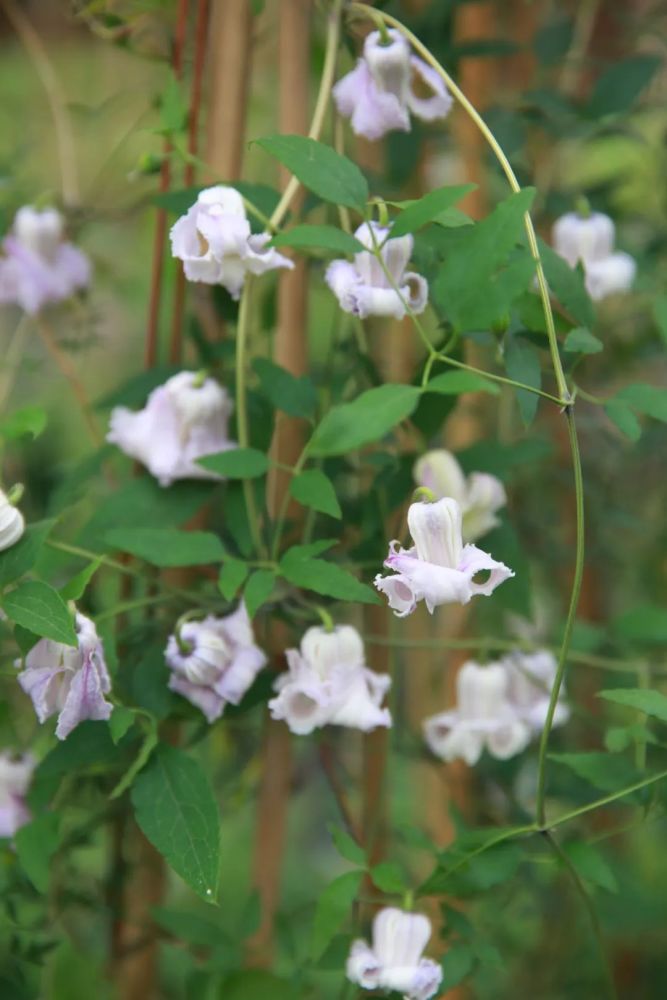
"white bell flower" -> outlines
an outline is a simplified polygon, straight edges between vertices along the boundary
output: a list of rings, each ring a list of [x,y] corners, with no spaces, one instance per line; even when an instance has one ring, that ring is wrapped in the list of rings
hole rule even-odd
[[[22,514],[11,501],[4,491],[0,490],[0,551],[4,551],[18,542],[23,535],[25,530],[25,522]]]
[[[636,267],[634,259],[627,253],[614,251],[615,227],[611,218],[603,213],[594,212],[586,217],[571,211],[560,217],[553,226],[552,237],[554,249],[573,269],[580,261],[583,267],[586,289],[593,300],[598,301],[612,294],[630,290],[635,277]]]
[[[462,534],[464,542],[472,542],[497,526],[500,522],[495,513],[508,502],[501,480],[491,474],[475,472],[466,477],[454,454],[444,449],[435,449],[424,454],[416,463],[414,469],[414,478],[417,485],[427,487],[438,498],[451,497],[459,503],[462,513]]]
[[[557,659],[550,650],[541,650],[534,653],[525,653],[517,650],[503,658],[500,662],[507,675],[507,697],[519,716],[529,724],[534,733],[540,733],[546,721],[551,692],[557,671]],[[570,717],[570,711],[564,701],[566,693],[562,685],[553,720],[553,727],[564,725]]]
[[[365,989],[374,990],[392,990],[402,994],[405,1000],[427,1000],[436,995],[442,981],[443,973],[440,965],[430,959],[421,957],[431,935],[431,923],[425,915],[408,913],[392,907],[387,907],[378,912],[373,921],[372,946],[360,938],[353,942],[346,966],[347,979]]]

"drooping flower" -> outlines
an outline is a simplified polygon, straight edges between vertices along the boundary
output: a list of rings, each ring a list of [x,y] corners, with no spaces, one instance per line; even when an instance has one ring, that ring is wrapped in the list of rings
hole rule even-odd
[[[557,662],[555,656],[548,650],[541,650],[534,653],[524,653],[517,650],[503,658],[500,662],[507,675],[507,697],[520,718],[529,724],[534,733],[541,733],[546,720],[551,690],[557,673]],[[553,720],[553,727],[565,724],[569,720],[570,710],[564,702],[565,690],[561,686]]]
[[[331,631],[318,627],[309,628],[301,640],[300,648],[287,650],[286,654],[289,670],[279,677],[274,686],[278,695],[268,703],[273,718],[285,721],[293,733],[306,734],[327,724],[338,725],[369,731],[378,727],[391,725],[391,717],[388,709],[380,707],[391,682],[390,676],[373,672],[366,666],[362,638],[353,626],[337,626]]]
[[[414,272],[406,271],[413,248],[414,240],[410,234],[393,239],[389,237],[391,229],[374,222],[361,224],[354,235],[367,249],[356,254],[353,263],[342,259],[332,261],[325,274],[325,280],[336,296],[342,309],[361,318],[369,316],[391,316],[401,320],[406,314],[406,304],[416,315],[424,311],[428,301],[428,284],[423,277]],[[393,285],[373,252],[375,246],[381,249],[381,255],[387,270],[393,281]]]
[[[63,240],[64,221],[56,209],[39,210],[25,205],[16,212],[12,230],[3,241],[4,256],[0,260],[0,303],[17,304],[28,314],[38,313],[46,304],[63,301],[89,285],[91,276],[90,262],[86,255],[72,244]]]
[[[21,513],[7,495],[0,489],[0,551],[4,551],[14,545],[23,535],[25,528],[25,522]]]
[[[107,440],[119,446],[125,454],[140,461],[158,481],[161,486],[168,486],[177,479],[220,479],[218,475],[195,464],[198,458],[234,448],[237,444],[228,438],[228,422],[233,405],[224,388],[211,378],[202,378],[200,374],[184,371],[172,377],[150,393],[145,407],[136,413],[122,406],[112,410]]]
[[[17,831],[29,821],[31,816],[26,804],[25,798],[36,763],[35,759],[30,753],[15,758],[9,751],[3,751],[0,755],[0,837],[5,838],[13,837]]]
[[[395,572],[392,576],[377,575],[374,582],[377,589],[387,596],[389,605],[400,618],[413,612],[419,600],[424,600],[430,614],[436,606],[451,603],[466,604],[476,594],[490,595],[498,585],[514,575],[512,571],[472,544],[463,545],[461,508],[455,499],[445,498],[433,503],[418,502],[411,505],[408,512],[408,526],[414,545],[408,550],[402,548],[397,540],[392,541],[384,565]],[[482,571],[489,571],[488,579],[480,583],[473,578]]]
[[[462,533],[464,542],[472,542],[497,526],[500,522],[495,513],[508,502],[502,482],[491,474],[475,472],[466,477],[452,452],[442,449],[435,449],[424,454],[417,462],[414,468],[414,477],[417,484],[431,490],[437,498],[451,497],[459,503],[462,513]]]
[[[614,252],[615,228],[613,221],[606,214],[595,212],[585,217],[573,212],[561,216],[554,225],[552,235],[554,249],[573,269],[579,262],[583,265],[586,289],[593,300],[598,301],[614,293],[627,291],[631,288],[636,272],[635,260],[628,254],[620,251]]]
[[[350,981],[367,990],[392,990],[402,994],[406,1000],[428,1000],[437,993],[443,977],[442,969],[436,962],[422,956],[431,935],[431,924],[426,915],[407,913],[395,908],[387,907],[378,912],[373,921],[372,938],[372,948],[365,940],[359,939],[353,942],[347,961],[346,974]]]
[[[188,621],[175,633],[169,637],[165,653],[166,661],[172,672],[169,681],[170,689],[181,695],[202,711],[211,724],[221,716],[226,705],[239,703],[266,662],[266,655],[255,643],[252,628],[245,605],[241,603],[236,611],[224,617],[208,616],[200,621]]]
[[[461,667],[457,676],[457,704],[456,709],[432,716],[423,722],[425,740],[435,755],[448,762],[461,758],[470,766],[478,762],[485,748],[497,759],[507,759],[519,753],[529,744],[532,728],[509,699],[509,681],[507,673],[501,664],[490,664],[485,668],[470,660]]]
[[[363,52],[354,69],[340,80],[333,88],[333,95],[339,114],[350,119],[353,131],[371,140],[375,140],[394,130],[410,132],[410,112],[426,122],[445,118],[452,107],[452,99],[439,75],[422,60],[412,54],[407,40],[397,31],[389,29],[389,44],[384,44],[378,31],[371,32],[365,39]],[[420,98],[413,87],[414,76],[432,92],[430,97]]]
[[[75,618],[75,628],[77,635],[77,646],[73,647],[47,639],[41,639],[25,657],[24,668],[18,675],[19,684],[32,700],[39,722],[44,723],[51,715],[58,714],[56,736],[63,741],[80,722],[87,720],[107,720],[114,706],[103,697],[112,689],[105,661],[103,648],[93,621],[77,612]],[[17,666],[23,665],[19,659]]]
[[[173,226],[171,232],[172,255],[182,260],[185,275],[190,281],[223,285],[234,299],[239,298],[247,273],[259,275],[276,268],[293,268],[293,262],[273,249],[266,246],[271,237],[267,234],[252,235],[242,197],[233,187],[218,185],[200,192],[194,205]]]

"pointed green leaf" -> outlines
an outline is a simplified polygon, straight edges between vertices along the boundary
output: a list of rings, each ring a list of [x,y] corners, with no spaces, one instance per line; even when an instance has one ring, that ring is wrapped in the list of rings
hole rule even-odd
[[[604,344],[587,329],[584,327],[579,327],[571,330],[566,337],[564,344],[564,349],[569,352],[589,354],[598,353],[604,349]]]
[[[182,567],[208,564],[221,561],[225,558],[225,550],[218,536],[208,532],[198,531],[180,531],[176,529],[160,528],[116,528],[106,532],[104,538],[109,545],[160,567]]]
[[[597,693],[599,697],[611,702],[638,710],[649,716],[667,724],[667,696],[659,691],[647,689],[617,689],[615,690],[604,690]]]
[[[311,956],[313,960],[318,960],[344,921],[351,913],[352,907],[360,889],[362,878],[362,874],[358,872],[350,872],[340,876],[327,886],[319,897],[313,922],[311,945]]]
[[[273,238],[270,245],[275,247],[314,248],[329,250],[337,253],[348,254],[356,254],[365,249],[364,245],[352,235],[334,226],[328,225],[297,225],[288,230],[282,232]]]
[[[273,589],[276,578],[276,574],[273,570],[259,569],[252,573],[247,582],[244,589],[244,601],[250,618],[253,619],[259,609],[268,599]]]
[[[333,485],[326,475],[319,470],[308,470],[294,477],[290,482],[289,491],[292,497],[304,506],[338,519],[342,517],[340,505]]]
[[[2,601],[2,608],[12,621],[38,636],[44,637],[71,646],[77,646],[77,638],[72,617],[65,602],[56,590],[42,581],[26,581],[5,595]]]
[[[274,135],[256,140],[257,144],[291,171],[302,184],[325,201],[363,211],[369,195],[367,182],[360,170],[352,161],[339,154],[331,147],[306,137],[298,135]]]
[[[268,458],[264,453],[254,448],[237,448],[206,456],[197,459],[197,464],[208,470],[230,479],[247,479],[254,478],[264,475],[269,467]]]
[[[332,407],[316,428],[308,445],[310,455],[321,456],[345,454],[384,437],[399,423],[411,415],[419,401],[420,389],[414,386],[397,384],[387,384],[365,391],[352,402]]]
[[[223,597],[227,600],[232,600],[236,595],[239,589],[247,578],[249,570],[247,564],[241,560],[229,557],[227,557],[224,562],[219,574],[218,581],[218,586]]]
[[[428,223],[437,220],[438,216],[450,208],[468,193],[476,188],[476,184],[464,184],[452,186],[442,187],[432,191],[418,199],[404,204],[403,210],[397,215],[392,224],[391,231],[392,238],[415,232]]]

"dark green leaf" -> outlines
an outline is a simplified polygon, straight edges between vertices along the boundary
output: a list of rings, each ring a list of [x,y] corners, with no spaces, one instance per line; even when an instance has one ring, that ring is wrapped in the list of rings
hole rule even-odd
[[[604,348],[604,344],[587,329],[584,327],[579,327],[571,330],[566,337],[564,344],[564,349],[569,352],[577,352],[587,354],[600,353]]]
[[[370,875],[374,885],[382,892],[389,894],[404,894],[409,887],[403,869],[396,862],[381,862],[371,868]]]
[[[472,970],[475,962],[475,955],[469,944],[457,943],[448,948],[442,961],[443,971],[443,978],[441,990],[447,991],[452,989],[465,980]]]
[[[604,408],[605,412],[609,418],[618,428],[624,434],[632,441],[637,441],[641,437],[642,429],[640,423],[632,410],[624,403],[616,399],[614,399],[605,404]]]
[[[336,227],[329,225],[298,225],[280,233],[272,239],[271,245],[276,247],[317,248],[345,254],[355,254],[365,249],[364,245],[352,235]]]
[[[476,188],[476,184],[465,184],[439,188],[430,192],[417,200],[407,203],[393,221],[390,234],[392,238],[415,232],[428,223],[437,219],[439,215],[447,210],[468,193]]]
[[[109,730],[113,741],[116,746],[134,723],[135,714],[132,710],[124,706],[116,705],[113,709],[111,716],[108,721]]]
[[[663,422],[667,422],[667,389],[662,387],[639,383],[630,385],[620,390],[614,400],[623,402],[639,413],[646,415]]]
[[[387,384],[365,391],[352,402],[339,405],[329,410],[315,430],[308,446],[309,454],[319,456],[345,454],[384,437],[399,423],[409,417],[417,406],[420,394],[419,387],[397,384]]]
[[[585,287],[583,273],[580,268],[573,268],[544,241],[539,239],[539,249],[547,282],[550,289],[566,311],[577,322],[586,327],[594,327],[595,319],[595,310]]]
[[[322,559],[310,558],[301,558],[289,549],[280,562],[279,569],[282,576],[295,586],[326,596],[340,600],[375,604],[380,603],[378,596],[370,587],[360,582],[346,570],[336,564]]]
[[[340,855],[346,860],[355,865],[365,867],[366,865],[366,856],[364,848],[357,843],[347,832],[341,829],[331,822],[327,828]]]
[[[72,617],[67,606],[58,592],[46,583],[39,581],[29,581],[21,584],[3,597],[2,608],[12,621],[39,636],[72,646],[77,646],[77,638]]]
[[[289,489],[290,495],[304,506],[338,519],[342,517],[340,505],[333,485],[326,475],[319,470],[310,470],[301,473],[291,479]]]
[[[272,973],[257,969],[249,969],[233,973],[225,979],[218,994],[218,1000],[300,1000],[302,993],[296,989],[294,981],[289,981],[279,978]]]
[[[92,578],[102,564],[101,558],[91,562],[82,570],[71,579],[69,580],[67,584],[60,588],[60,593],[65,601],[71,600],[78,601],[83,595]]]
[[[477,374],[463,370],[445,372],[435,377],[428,382],[424,390],[426,392],[434,392],[447,395],[457,395],[469,392],[486,392],[497,395],[500,390],[498,384]]]
[[[612,624],[613,631],[620,637],[631,642],[658,644],[667,643],[667,608],[658,605],[646,604],[628,610],[614,620]]]
[[[553,753],[548,756],[556,762],[567,767],[580,777],[584,779],[597,788],[607,792],[617,792],[641,779],[641,775],[627,758],[600,752],[591,752],[587,753]]]
[[[653,302],[653,315],[657,326],[661,336],[667,346],[667,295],[658,295]]]
[[[598,696],[608,701],[638,710],[653,718],[657,719],[663,723],[667,722],[667,696],[658,691],[647,689],[617,689],[615,690],[605,690],[598,692]]]
[[[155,923],[162,929],[174,937],[191,945],[202,948],[217,949],[226,936],[225,931],[219,924],[196,913],[159,906],[152,909],[151,914]]]
[[[244,600],[250,619],[254,618],[258,610],[268,599],[273,589],[276,578],[276,574],[273,570],[259,569],[251,574],[245,586],[244,593]]]
[[[220,835],[218,809],[214,795],[206,776],[197,762],[187,754],[172,746],[161,744],[154,753],[148,765],[135,780],[131,795],[137,821],[146,837],[165,858],[168,863],[192,889],[209,902],[215,902],[219,875],[220,853]]]
[[[269,466],[268,459],[264,453],[254,448],[236,448],[216,454],[210,455],[197,459],[197,464],[226,478],[237,479],[246,479],[255,478],[265,474]]]
[[[358,872],[350,872],[340,876],[330,883],[320,895],[318,900],[313,923],[311,945],[311,956],[315,961],[319,958],[346,918],[350,915],[353,904],[358,894],[363,876]]]
[[[244,582],[248,574],[249,570],[247,564],[241,560],[230,557],[226,557],[218,577],[218,586],[223,597],[228,601],[233,599]]]
[[[253,367],[259,378],[262,392],[274,407],[292,416],[308,418],[313,414],[317,405],[317,392],[311,380],[306,376],[297,377],[280,366],[266,359],[260,359],[253,361]]]
[[[44,894],[48,891],[50,860],[60,845],[60,818],[57,813],[47,812],[33,819],[18,830],[15,836],[15,844],[19,862],[23,870],[39,893]]]
[[[225,550],[218,536],[208,532],[196,531],[180,531],[176,529],[160,528],[117,528],[106,532],[105,541],[112,547],[128,553],[159,567],[175,567],[203,565],[221,561],[225,558]]]
[[[185,127],[187,120],[187,105],[183,96],[180,83],[175,75],[171,75],[161,97],[160,106],[160,130],[167,134],[182,131]]]
[[[513,337],[506,344],[504,357],[507,374],[513,380],[533,387],[537,389],[541,388],[541,373],[539,352],[529,343],[521,338]],[[520,412],[525,425],[530,426],[536,414],[539,398],[536,394],[522,389],[517,389],[516,394]]]
[[[10,548],[0,553],[0,588],[17,579],[33,567],[48,536],[56,522],[55,519],[48,519],[28,525],[21,539]]]
[[[16,411],[2,420],[0,424],[0,436],[12,441],[26,435],[31,435],[34,439],[41,434],[47,425],[47,415],[44,409],[36,406],[28,406]]]
[[[635,100],[651,81],[662,64],[662,57],[653,55],[636,55],[614,63],[597,79],[587,106],[588,114],[596,118],[629,110]]]
[[[303,185],[326,201],[363,211],[369,194],[366,179],[354,163],[328,146],[306,137],[297,135],[274,135],[256,140],[257,144],[291,171]]]
[[[566,843],[562,848],[581,877],[594,885],[612,892],[618,892],[618,883],[614,874],[606,860],[598,849],[591,844],[580,841]]]

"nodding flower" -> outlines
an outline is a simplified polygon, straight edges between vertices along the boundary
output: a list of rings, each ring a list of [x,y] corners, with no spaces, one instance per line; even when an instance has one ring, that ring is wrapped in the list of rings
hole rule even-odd
[[[0,755],[0,838],[10,838],[23,826],[30,821],[31,815],[27,807],[25,799],[37,761],[30,753],[16,758],[9,751],[3,751]]]
[[[615,226],[610,217],[603,213],[595,212],[585,216],[572,212],[564,215],[555,222],[552,233],[553,246],[557,253],[574,269],[580,261],[583,267],[586,288],[593,301],[599,301],[612,294],[627,291],[631,288],[636,274],[636,263],[628,253],[614,250],[615,238]]]
[[[372,947],[362,938],[353,942],[347,961],[346,973],[349,980],[365,989],[372,990],[384,989],[398,992],[407,1000],[429,1000],[438,992],[443,976],[442,968],[436,962],[422,956],[431,935],[431,923],[425,915],[404,912],[396,908],[388,907],[379,911],[373,920],[372,937]]]
[[[462,534],[464,542],[472,542],[497,526],[500,522],[495,513],[508,502],[502,482],[491,474],[475,472],[466,477],[454,455],[443,449],[436,449],[425,453],[414,466],[414,478],[416,483],[431,490],[437,499],[451,497],[459,503],[462,513]]]
[[[25,530],[25,522],[22,514],[12,501],[11,496],[7,496],[4,491],[0,490],[0,551],[4,551],[18,542],[23,535]]]

